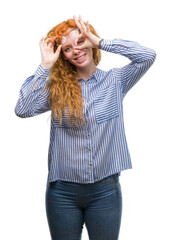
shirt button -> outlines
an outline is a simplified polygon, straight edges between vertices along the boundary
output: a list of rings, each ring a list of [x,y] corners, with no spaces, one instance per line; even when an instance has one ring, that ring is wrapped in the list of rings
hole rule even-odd
[[[85,86],[87,84],[85,81]]]
[[[87,123],[87,120],[84,121]]]
[[[42,74],[42,72],[39,73]]]
[[[90,75],[92,79],[93,76],[94,75]]]
[[[92,166],[92,164],[89,165]]]
[[[87,97],[84,98],[87,99]]]
[[[87,135],[90,136],[90,134]]]
[[[91,149],[88,150],[91,151]]]

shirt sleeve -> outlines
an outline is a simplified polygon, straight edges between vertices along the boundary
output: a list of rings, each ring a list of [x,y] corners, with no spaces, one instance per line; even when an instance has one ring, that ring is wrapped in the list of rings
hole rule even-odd
[[[43,69],[40,64],[35,72],[35,74],[27,78],[22,85],[19,94],[19,98],[15,107],[15,114],[19,117],[24,118],[34,116],[50,110],[49,103],[48,105],[49,88],[44,89],[47,81],[48,81],[48,77],[50,70],[48,69]]]
[[[129,90],[137,83],[140,78],[144,75],[154,62],[156,58],[156,52],[152,49],[142,46],[139,43],[127,40],[119,39],[110,40],[104,39],[101,46],[101,49],[110,52],[122,55],[130,59],[132,61],[131,62],[123,67],[115,69],[117,70],[117,75],[118,75],[121,82],[122,93],[124,97]]]

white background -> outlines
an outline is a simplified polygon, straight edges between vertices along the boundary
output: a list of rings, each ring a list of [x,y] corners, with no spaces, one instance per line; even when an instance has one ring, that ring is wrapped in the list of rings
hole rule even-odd
[[[171,22],[169,1],[142,0],[144,1],[129,0],[111,1],[107,0],[101,1],[97,0],[77,1],[46,1],[26,1],[16,0],[14,1],[7,1],[0,6],[1,38],[0,50],[1,56],[1,92],[0,96],[1,112],[1,118],[0,131],[1,135],[0,186],[1,191],[0,204],[0,214],[1,224],[0,239],[7,240],[15,239],[20,240],[49,240],[50,236],[45,211],[45,193],[47,174],[47,162],[50,127],[50,111],[35,117],[22,119],[15,116],[14,109],[19,96],[20,87],[26,78],[34,73],[40,62],[39,40],[54,26],[67,19],[81,14],[84,21],[88,20],[94,27],[101,38],[109,39],[120,38],[135,41],[156,51],[157,55],[155,63],[136,85],[129,91],[123,102],[124,108],[124,118],[126,135],[134,169],[122,171],[120,179],[123,197],[123,209],[120,233],[120,240],[145,240],[158,239],[171,240],[170,228],[171,218],[171,209],[170,205],[171,199],[170,190],[171,176],[170,172],[171,150],[171,122],[170,105],[171,99],[170,92],[171,82],[170,75],[171,63],[170,59],[171,47],[170,22]],[[122,56],[102,51],[102,60],[98,67],[104,70],[124,65],[130,61]],[[84,224],[82,239],[88,240],[87,230]]]

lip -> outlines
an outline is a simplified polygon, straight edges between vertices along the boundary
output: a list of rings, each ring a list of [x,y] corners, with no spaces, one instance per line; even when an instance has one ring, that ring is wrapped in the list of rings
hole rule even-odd
[[[78,56],[77,58],[74,58],[74,61],[75,61],[79,63],[83,62],[85,60],[85,57],[86,57],[86,53],[80,56]],[[83,57],[82,59],[79,60],[77,60],[77,58]],[[84,57],[83,56],[84,56]]]

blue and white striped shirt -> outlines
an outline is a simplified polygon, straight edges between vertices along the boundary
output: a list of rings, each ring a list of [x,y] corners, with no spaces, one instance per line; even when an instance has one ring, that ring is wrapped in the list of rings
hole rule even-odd
[[[108,71],[104,71],[98,68],[95,73],[90,76],[88,80],[78,79],[82,88],[82,95],[85,107],[84,116],[86,120],[83,126],[76,127],[73,122],[70,128],[67,121],[67,112],[64,117],[62,127],[59,123],[59,120],[51,117],[50,140],[48,154],[48,181],[51,182],[56,180],[60,180],[85,184],[88,183],[93,183],[115,173],[119,173],[123,170],[132,168],[131,160],[124,129],[123,112],[123,106],[122,101],[126,94],[148,70],[155,60],[156,54],[154,50],[142,46],[136,42],[120,39],[108,40],[104,39],[100,49],[128,57],[132,62],[120,68],[114,68]],[[15,114],[22,118],[31,117],[50,110],[47,99],[50,91],[48,88],[43,92],[50,70],[43,69],[40,64],[34,75],[27,78],[21,87],[19,94],[19,98],[15,108]]]

